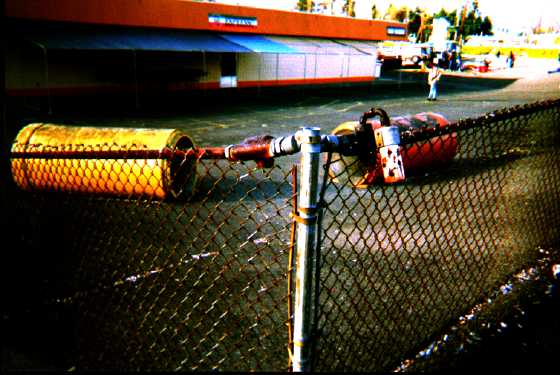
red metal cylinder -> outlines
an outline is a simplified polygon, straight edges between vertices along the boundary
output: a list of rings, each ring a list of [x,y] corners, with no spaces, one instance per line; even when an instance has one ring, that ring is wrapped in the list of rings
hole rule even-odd
[[[447,135],[437,136],[409,145],[401,145],[401,150],[405,175],[410,176],[426,170],[436,168],[451,161],[457,153],[458,145],[456,133],[452,133]],[[357,157],[341,157],[339,161],[332,164],[329,172],[332,178],[339,179],[345,174],[351,184],[359,188],[364,188],[376,182],[383,182],[383,175],[380,160],[369,164],[361,160]],[[428,133],[437,129],[442,129],[451,124],[445,117],[439,114],[428,112],[424,112],[415,115],[390,118],[390,123],[399,127],[402,132],[406,131],[415,132],[420,131]],[[355,121],[341,124],[331,133],[336,135],[351,134],[359,123]],[[368,124],[374,129],[382,128],[381,123],[377,120],[369,120]]]
[[[448,135],[436,136],[428,140],[408,145],[402,145],[403,162],[405,170],[408,175],[413,174],[427,168],[433,168],[451,161],[457,152],[458,146],[456,132]],[[449,125],[449,121],[446,118],[439,114],[428,112],[424,112],[412,116],[402,117],[396,117],[392,119],[391,123],[400,127],[402,131],[411,130],[435,131],[436,127],[442,129]],[[381,126],[376,124],[374,127]]]

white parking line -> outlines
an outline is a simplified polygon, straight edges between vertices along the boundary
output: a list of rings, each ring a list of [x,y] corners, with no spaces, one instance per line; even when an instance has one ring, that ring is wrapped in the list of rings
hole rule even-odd
[[[362,102],[358,102],[350,106],[340,109],[336,110],[336,112],[347,112],[352,109],[357,107],[360,106],[364,105],[364,103]]]

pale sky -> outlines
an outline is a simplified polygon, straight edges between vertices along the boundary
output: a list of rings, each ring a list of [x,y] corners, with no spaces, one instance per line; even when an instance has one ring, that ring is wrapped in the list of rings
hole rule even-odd
[[[481,16],[489,16],[495,26],[519,29],[536,25],[541,18],[543,26],[560,26],[560,1],[556,0],[478,0]],[[444,7],[449,11],[456,9],[465,3],[465,0],[355,0],[355,9],[357,18],[370,18],[372,5],[376,4],[377,8],[383,11],[391,4],[397,7],[405,5],[411,8],[418,6],[425,9],[429,12],[435,12]],[[286,10],[293,10],[298,0],[216,0],[220,3]]]

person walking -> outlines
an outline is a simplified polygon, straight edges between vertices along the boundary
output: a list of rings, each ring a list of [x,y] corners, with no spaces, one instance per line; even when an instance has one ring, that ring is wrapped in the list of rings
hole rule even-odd
[[[452,71],[457,71],[459,70],[458,65],[458,58],[457,53],[456,51],[452,51],[450,61],[450,65],[449,69]]]
[[[507,65],[508,65],[510,69],[514,67],[515,57],[515,56],[513,52],[514,51],[510,51],[510,53],[507,60]]]
[[[437,100],[437,83],[441,77],[443,73],[439,67],[437,63],[439,59],[435,58],[432,63],[430,69],[428,73],[428,83],[430,87],[429,94],[427,98],[428,101],[433,101]]]

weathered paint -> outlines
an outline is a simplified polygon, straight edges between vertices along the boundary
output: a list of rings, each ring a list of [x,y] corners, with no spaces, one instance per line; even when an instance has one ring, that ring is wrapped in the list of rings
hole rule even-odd
[[[50,21],[61,21],[85,23],[198,30],[208,30],[220,32],[234,32],[258,34],[284,35],[363,40],[406,40],[406,33],[402,36],[389,35],[386,30],[390,27],[407,28],[406,24],[392,21],[368,20],[303,13],[201,2],[172,0],[84,0],[80,1],[70,0],[5,0],[5,17],[24,19]],[[209,15],[218,14],[257,19],[256,27],[217,24],[209,21]]]

